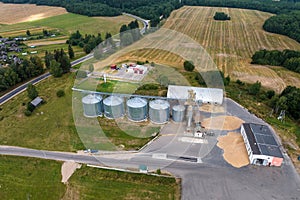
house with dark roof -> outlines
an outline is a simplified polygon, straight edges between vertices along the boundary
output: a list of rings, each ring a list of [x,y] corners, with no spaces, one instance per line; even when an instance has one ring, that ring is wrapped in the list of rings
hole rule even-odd
[[[283,161],[283,156],[281,151],[280,146],[276,140],[273,133],[268,126],[259,124],[247,123],[243,123],[241,127],[241,133],[248,153],[249,159],[251,164],[269,166],[281,166]]]

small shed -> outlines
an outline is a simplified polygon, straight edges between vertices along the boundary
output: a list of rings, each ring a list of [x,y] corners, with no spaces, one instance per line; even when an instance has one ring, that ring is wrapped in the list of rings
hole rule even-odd
[[[29,103],[33,104],[32,105],[36,107],[40,105],[43,101],[43,99],[39,97],[37,97]]]

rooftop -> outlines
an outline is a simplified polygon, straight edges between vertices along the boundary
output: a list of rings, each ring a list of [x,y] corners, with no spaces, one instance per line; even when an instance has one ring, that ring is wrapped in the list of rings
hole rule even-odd
[[[168,98],[187,99],[188,99],[188,92],[189,90],[193,90],[196,94],[196,101],[208,102],[213,103],[215,102],[219,104],[222,104],[223,100],[223,90],[218,88],[205,88],[197,87],[185,86],[169,85],[168,87],[168,91],[167,96]]]
[[[279,145],[275,139],[273,134],[269,128],[269,127],[265,126],[265,125],[249,123],[244,123],[243,125],[252,150],[253,154],[266,155],[282,158],[283,158],[283,156],[279,147]]]
[[[43,101],[43,99],[39,97],[36,97],[35,99],[31,101],[31,104],[36,107]]]

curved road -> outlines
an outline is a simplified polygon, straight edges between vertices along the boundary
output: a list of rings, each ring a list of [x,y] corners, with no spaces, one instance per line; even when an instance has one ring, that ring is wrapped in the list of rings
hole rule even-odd
[[[36,84],[41,81],[51,76],[52,75],[48,72],[46,73],[41,75],[25,83],[11,91],[7,93],[0,97],[0,106],[15,96],[26,90],[28,84]],[[124,13],[123,14],[138,20],[142,22],[144,26],[144,27],[140,30],[141,34],[144,34],[149,24],[149,21],[141,18],[132,14]],[[85,61],[93,57],[93,53],[87,55],[72,62],[71,61],[71,65],[72,67]]]

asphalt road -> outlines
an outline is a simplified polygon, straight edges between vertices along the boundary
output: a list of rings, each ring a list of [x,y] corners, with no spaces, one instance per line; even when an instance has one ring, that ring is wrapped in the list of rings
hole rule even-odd
[[[17,95],[25,90],[26,90],[28,84],[35,84],[51,76],[52,75],[48,72],[46,73],[41,75],[35,78],[30,81],[25,83],[13,90],[0,97],[0,105],[4,104],[6,102],[10,99]],[[87,55],[72,62],[71,61],[71,65],[72,67],[89,59],[93,57],[93,54],[89,54]]]
[[[287,162],[281,168],[273,167],[258,167],[250,165],[239,169],[232,167],[226,163],[222,165],[210,164],[209,162],[201,163],[182,161],[172,161],[161,159],[154,159],[148,154],[133,153],[123,154],[115,154],[98,156],[86,155],[79,155],[74,153],[46,151],[15,147],[4,146],[0,146],[0,154],[5,155],[14,155],[47,159],[62,161],[67,161],[71,160],[76,162],[95,165],[102,165],[120,168],[138,168],[140,164],[144,164],[148,166],[150,170],[161,169],[170,172],[176,176],[182,178],[182,199],[187,200],[205,200],[209,199],[220,200],[250,200],[254,199],[261,200],[269,200],[274,199],[278,200],[299,199],[300,191],[299,175],[295,172],[291,163]]]
[[[41,75],[25,83],[11,91],[7,93],[0,97],[0,105],[4,104],[6,102],[15,96],[19,94],[24,91],[27,87],[28,84],[35,84],[51,76],[52,75],[48,72],[46,73]],[[146,20],[134,15],[126,13],[123,13],[123,14],[138,20],[142,22],[144,26],[140,31],[142,35],[143,34],[144,34],[148,26],[148,20]],[[87,55],[72,62],[71,63],[72,67],[89,59],[93,57],[93,53]],[[106,49],[105,51],[107,51]]]

